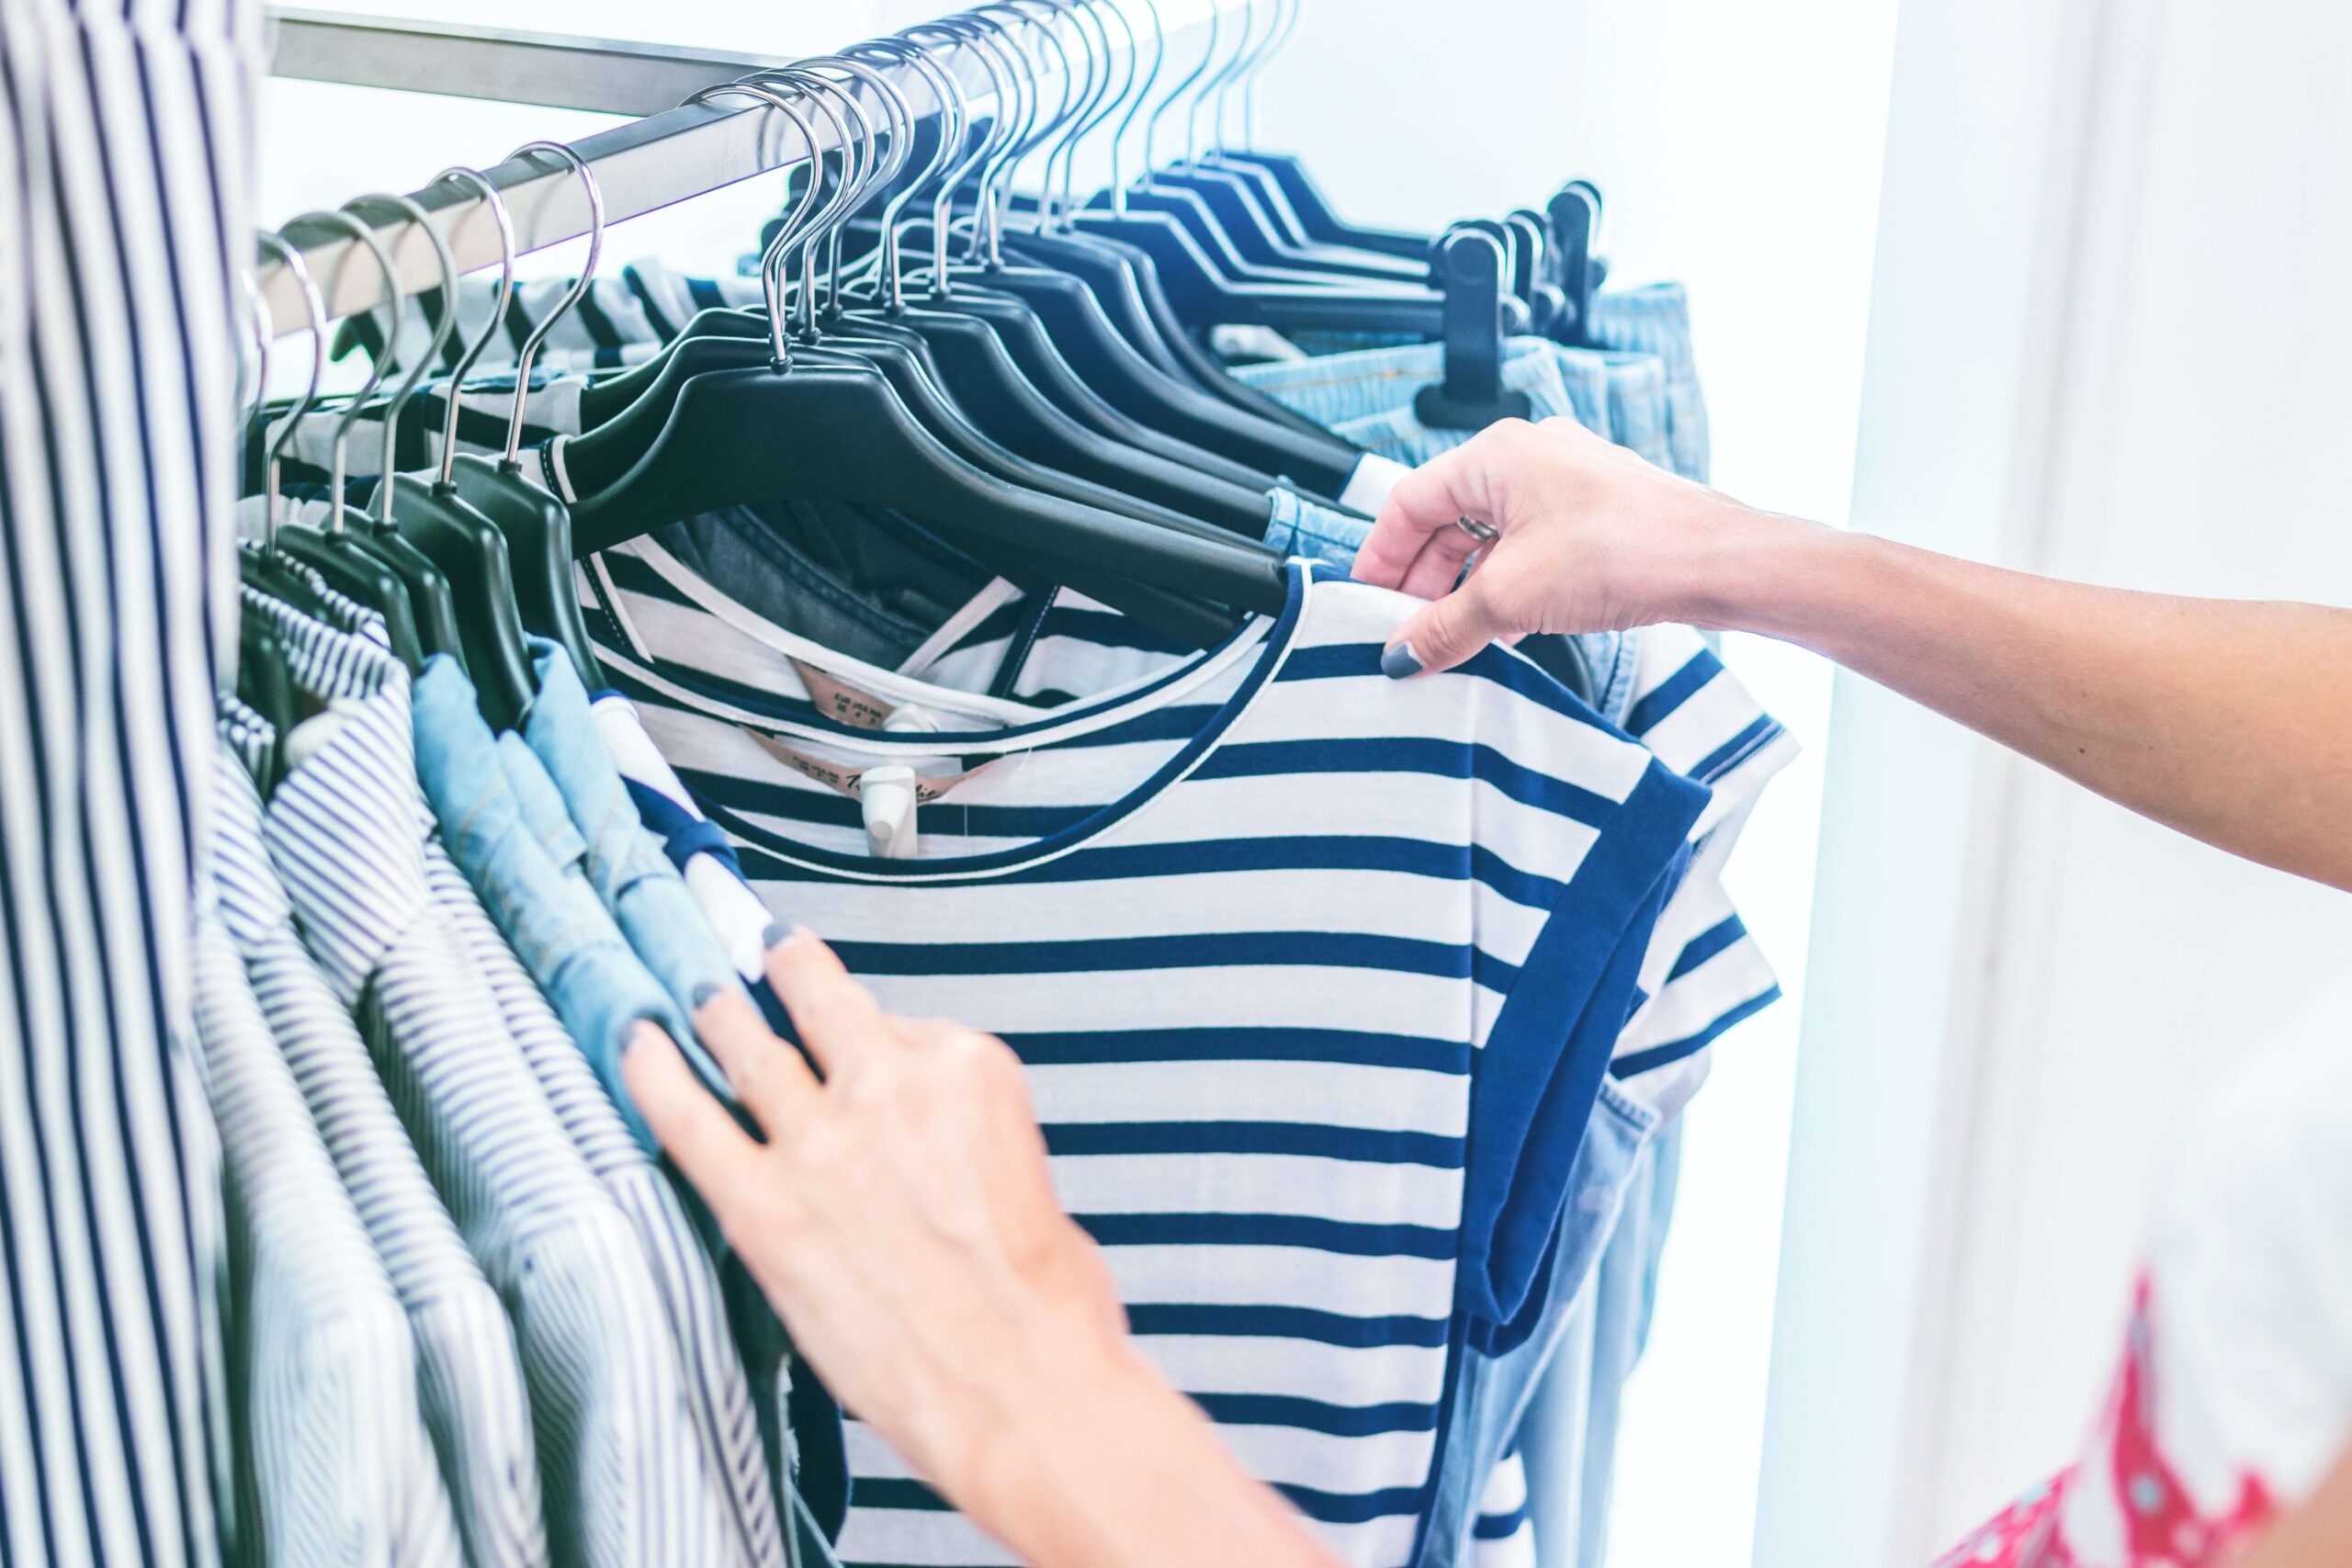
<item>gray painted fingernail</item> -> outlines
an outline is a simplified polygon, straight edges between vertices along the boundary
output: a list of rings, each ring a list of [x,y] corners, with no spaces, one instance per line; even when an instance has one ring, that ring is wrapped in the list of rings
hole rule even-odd
[[[1401,642],[1385,649],[1381,660],[1381,671],[1392,680],[1405,680],[1423,672],[1424,666],[1408,642]]]
[[[785,944],[792,935],[791,929],[780,921],[768,926],[763,935],[763,949],[773,950]]]
[[[699,1011],[718,999],[722,994],[722,987],[716,983],[705,982],[694,992],[691,1000],[693,1010]]]

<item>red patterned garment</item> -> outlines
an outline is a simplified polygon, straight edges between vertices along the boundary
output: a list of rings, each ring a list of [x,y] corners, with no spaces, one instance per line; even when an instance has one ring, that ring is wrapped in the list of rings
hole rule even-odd
[[[1937,1568],[2216,1568],[2235,1559],[2312,1490],[2352,1444],[2352,1255],[2342,1239],[2352,1232],[2352,990],[2260,1056],[2239,1084],[2199,1108],[2165,1171],[2146,1269],[2137,1290],[2123,1354],[2104,1410],[2075,1463],[2051,1483],[2025,1495],[1942,1559]]]
[[[2268,1527],[2279,1511],[2261,1477],[2243,1472],[2218,1507],[2201,1500],[2166,1457],[2159,1433],[2151,1348],[2153,1317],[2150,1284],[2142,1280],[2126,1351],[2109,1404],[2085,1460],[2022,1497],[1941,1560],[1937,1568],[2201,1568],[2228,1561]]]

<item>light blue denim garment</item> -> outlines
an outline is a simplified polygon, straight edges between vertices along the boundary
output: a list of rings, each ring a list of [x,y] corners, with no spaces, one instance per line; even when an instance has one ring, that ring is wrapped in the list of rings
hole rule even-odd
[[[1306,499],[1286,488],[1270,491],[1271,519],[1265,544],[1286,557],[1309,558],[1344,572],[1350,570],[1372,527],[1371,519]]]
[[[1582,1407],[1532,1414],[1540,1386],[1551,1399],[1587,1385],[1600,1364],[1593,1352],[1600,1267],[1627,1213],[1660,1122],[1659,1113],[1612,1080],[1604,1080],[1573,1163],[1565,1202],[1547,1263],[1547,1284],[1532,1298],[1541,1303],[1528,1323],[1490,1330],[1483,1344],[1476,1337],[1456,1354],[1453,1385],[1428,1523],[1415,1562],[1418,1568],[1452,1568],[1473,1562],[1479,1508],[1494,1470],[1516,1443],[1528,1464],[1531,1501],[1539,1491],[1538,1469],[1555,1461],[1563,1438],[1572,1441],[1587,1428]],[[1549,1520],[1538,1510],[1536,1540],[1540,1550],[1553,1541]]]
[[[1548,1562],[1568,1568],[1604,1568],[1623,1390],[1647,1342],[1655,1304],[1658,1264],[1673,1207],[1683,1122],[1678,1115],[1657,1130],[1632,1163],[1615,1229],[1592,1277],[1573,1306],[1557,1352],[1529,1408],[1520,1433],[1536,1538]]]
[[[558,794],[558,806],[581,840],[582,872],[630,946],[684,1013],[692,1011],[698,998],[742,987],[723,944],[659,840],[648,831],[594,726],[584,687],[560,645],[534,637],[529,651],[538,678],[537,692],[519,737],[503,737],[500,745],[526,746]]]
[[[1444,353],[1442,344],[1425,343],[1354,352],[1316,359],[1240,367],[1233,376],[1353,443],[1400,463],[1418,465],[1468,440],[1471,431],[1432,431],[1420,423],[1412,406],[1419,391],[1443,380]],[[1573,379],[1564,373],[1560,346],[1542,338],[1520,337],[1506,343],[1502,376],[1505,389],[1527,394],[1535,418],[1570,417],[1600,434],[1611,435],[1606,378],[1580,368]]]
[[[1610,350],[1651,355],[1659,361],[1665,377],[1664,404],[1671,468],[1683,477],[1706,483],[1711,478],[1711,434],[1707,411],[1697,374],[1687,289],[1679,284],[1668,283],[1597,296],[1590,327],[1595,344]]]
[[[528,823],[489,728],[480,716],[474,687],[454,660],[443,655],[429,660],[414,686],[413,720],[419,776],[449,852],[590,1062],[639,1142],[650,1150],[654,1141],[620,1077],[619,1059],[639,1021],[652,1021],[685,1041],[684,1021],[665,992],[637,960],[591,892],[566,877]]]

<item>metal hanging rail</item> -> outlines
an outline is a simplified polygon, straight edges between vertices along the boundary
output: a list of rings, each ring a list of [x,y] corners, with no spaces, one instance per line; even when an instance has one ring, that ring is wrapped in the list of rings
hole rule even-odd
[[[677,108],[691,93],[760,70],[791,64],[789,59],[279,9],[271,13],[277,45],[272,73],[306,79],[578,108],[656,112],[570,144],[594,171],[610,226],[757,175],[805,164],[809,149],[791,122],[747,96]],[[538,153],[482,171],[507,205],[519,255],[577,239],[591,231],[591,207],[580,175],[552,157]],[[294,222],[282,231],[324,294],[331,319],[356,314],[380,305],[383,287],[372,260],[344,265],[358,242],[328,225]],[[411,194],[436,220],[462,274],[496,266],[502,256],[496,223],[479,193],[447,181]],[[366,218],[395,261],[403,297],[439,286],[437,260],[401,215]],[[310,322],[299,286],[281,265],[269,261],[257,274],[279,336],[306,330]],[[923,118],[939,112],[932,85],[911,66],[876,64]],[[966,51],[944,58],[978,111],[992,104],[987,73]],[[1207,28],[1204,14],[1167,28],[1167,46],[1181,57]],[[836,146],[830,124],[816,117],[819,152]]]
[[[670,110],[699,88],[751,72],[791,63],[788,59],[664,45],[409,21],[280,6],[269,17],[272,74],[288,78],[640,117]]]

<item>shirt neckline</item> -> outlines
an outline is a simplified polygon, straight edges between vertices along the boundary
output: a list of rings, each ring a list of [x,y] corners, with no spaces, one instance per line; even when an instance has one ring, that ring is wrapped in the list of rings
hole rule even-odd
[[[1065,829],[1013,848],[982,854],[903,862],[825,850],[786,838],[710,802],[697,802],[712,820],[772,859],[840,880],[904,884],[956,882],[1026,871],[1069,854],[1133,816],[1190,775],[1222,741],[1286,660],[1306,612],[1317,572],[1309,561],[1287,563],[1285,608],[1270,623],[1262,617],[1248,623],[1225,644],[1182,671],[1074,715],[1062,714],[1042,722],[967,737],[849,732],[859,749],[879,756],[936,757],[944,750],[974,756],[1029,750],[1110,728],[1162,707],[1247,653],[1256,660],[1234,690],[1171,758],[1134,788]]]

